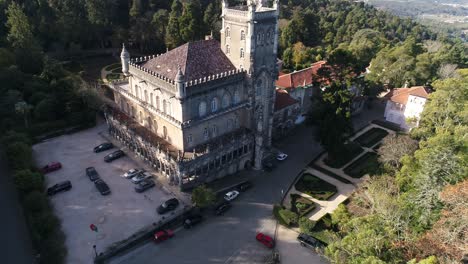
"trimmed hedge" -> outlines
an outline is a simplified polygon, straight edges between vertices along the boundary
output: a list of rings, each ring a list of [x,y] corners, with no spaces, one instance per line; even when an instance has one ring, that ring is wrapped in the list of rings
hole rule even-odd
[[[362,146],[370,148],[380,141],[386,136],[389,134],[386,130],[380,128],[376,128],[374,127],[355,139],[355,141],[362,145]]]
[[[298,194],[292,194],[290,195],[291,199],[291,211],[296,213],[301,217],[305,216],[306,215],[316,208],[316,206],[314,202],[306,198],[301,196]]]
[[[354,178],[360,178],[365,175],[368,174],[373,174],[378,173],[379,169],[380,171],[380,166],[378,160],[378,155],[375,153],[371,152],[367,152],[362,156],[344,169],[344,173]]]
[[[316,222],[311,220],[306,217],[301,217],[299,220],[299,226],[301,233],[305,233],[306,234],[311,235],[316,224]]]
[[[352,182],[330,171],[320,166],[313,164],[309,166],[310,167],[325,174],[326,175],[331,177],[344,183],[348,184],[352,184]]]
[[[281,206],[276,204],[273,208],[273,214],[280,224],[288,227],[295,226],[298,224],[298,218],[299,218],[297,214]]]
[[[301,191],[299,192],[305,193],[319,200],[327,200],[334,195],[337,191],[337,187],[313,175],[308,173],[304,173],[299,180],[295,185],[296,190]]]
[[[334,157],[333,159],[328,157],[328,156],[324,159],[324,163],[328,166],[334,168],[340,168],[349,162],[364,151],[359,144],[352,142],[351,143],[345,144],[340,156]]]

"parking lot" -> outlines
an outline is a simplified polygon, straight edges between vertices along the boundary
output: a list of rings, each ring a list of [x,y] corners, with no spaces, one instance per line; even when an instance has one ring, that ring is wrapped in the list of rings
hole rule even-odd
[[[157,182],[155,187],[143,193],[135,193],[134,184],[120,175],[132,168],[138,168],[137,163],[126,156],[109,163],[104,162],[104,156],[116,150],[116,148],[95,154],[92,148],[106,141],[98,133],[107,129],[104,123],[94,128],[70,135],[65,135],[33,146],[34,156],[39,167],[53,161],[62,162],[63,169],[45,175],[47,187],[64,180],[70,180],[73,186],[72,190],[56,194],[50,198],[56,213],[62,222],[62,228],[66,236],[66,244],[68,251],[67,263],[78,264],[91,264],[94,254],[93,244],[95,245],[98,253],[113,243],[126,238],[145,226],[158,221],[161,216],[157,214],[156,207],[166,200],[173,197],[169,193],[163,190]],[[85,167],[95,167],[101,178],[107,183],[111,190],[111,194],[106,196],[101,195],[85,173]],[[97,226],[97,232],[93,232],[90,228],[91,223]]]

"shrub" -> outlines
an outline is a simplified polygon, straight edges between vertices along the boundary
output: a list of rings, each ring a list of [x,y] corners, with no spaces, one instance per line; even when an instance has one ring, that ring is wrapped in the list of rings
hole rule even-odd
[[[13,142],[18,142],[25,143],[26,145],[30,145],[33,143],[32,142],[30,138],[27,134],[18,132],[11,130],[10,130],[1,138],[1,142],[2,144],[7,145]]]
[[[288,226],[294,226],[298,224],[298,215],[295,213],[287,209],[282,209],[280,210],[279,211],[279,216],[283,219],[284,223]]]
[[[29,217],[31,225],[33,230],[35,230],[42,240],[48,239],[60,224],[60,223],[56,216],[50,211],[43,211],[39,212],[30,214],[30,217]]]
[[[24,169],[28,169],[32,167],[32,150],[30,146],[25,143],[19,142],[15,142],[8,145],[7,144],[6,153],[9,164],[13,169],[17,170]]]
[[[311,174],[305,173],[301,177],[295,185],[296,190],[301,191],[299,192],[305,193],[319,200],[326,200],[333,196],[337,191],[337,187]]]
[[[301,232],[306,234],[311,235],[312,231],[316,224],[316,222],[311,220],[306,217],[301,217],[299,220],[299,227]]]
[[[60,264],[65,263],[65,260],[67,253],[64,241],[66,240],[62,232],[56,231],[48,237],[46,240],[44,240],[40,248],[41,259],[40,263],[49,264]]]
[[[27,170],[22,170],[15,172],[14,177],[14,182],[16,186],[21,192],[26,193],[33,191],[42,191],[43,189],[43,183],[44,179],[42,174],[30,171],[31,170],[25,169]]]
[[[291,199],[291,211],[295,212],[296,213],[301,217],[306,215],[312,211],[316,207],[314,202],[298,194],[292,194],[290,195]]]
[[[38,191],[32,191],[25,196],[23,202],[24,207],[27,211],[35,213],[36,212],[44,211],[48,209],[48,202],[44,194]]]
[[[195,188],[192,192],[192,202],[197,206],[201,208],[207,207],[213,205],[214,201],[215,203],[216,196],[212,189],[208,188],[204,185],[202,185]]]

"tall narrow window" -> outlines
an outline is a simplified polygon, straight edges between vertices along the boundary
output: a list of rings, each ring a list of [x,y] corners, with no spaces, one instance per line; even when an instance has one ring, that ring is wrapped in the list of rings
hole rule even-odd
[[[243,30],[241,30],[241,40],[245,40],[245,31]]]
[[[226,33],[226,37],[230,37],[230,29],[228,26],[226,29],[225,35]]]
[[[211,102],[211,110],[212,112],[216,112],[218,109],[218,100],[217,98],[213,98]]]
[[[160,109],[160,97],[158,96],[156,96],[156,107],[159,111]]]
[[[144,90],[144,98],[145,102],[148,102],[149,101],[148,96],[147,90]]]
[[[205,115],[206,113],[206,104],[203,100],[201,103],[200,101],[199,108],[199,116],[201,117]]]
[[[226,54],[230,54],[230,46],[228,45],[226,45]]]
[[[244,50],[242,47],[240,50],[240,58],[244,58],[245,54],[244,55]]]
[[[193,140],[192,135],[193,134],[189,134],[187,138],[187,142],[190,144],[191,144]]]
[[[167,131],[167,127],[165,126],[163,126],[163,135],[164,139],[167,139],[168,132]]]
[[[153,93],[150,93],[150,103],[153,107],[154,106],[153,95]]]
[[[212,136],[215,137],[216,137],[218,133],[218,129],[216,125],[213,125],[212,128]]]
[[[166,100],[163,100],[163,113],[167,113],[167,105]]]
[[[204,138],[206,141],[209,137],[209,135],[208,128],[205,128],[204,131]]]
[[[236,104],[240,103],[241,100],[240,95],[238,90],[237,89],[234,93],[234,104]]]
[[[225,108],[229,107],[231,103],[231,98],[229,94],[227,93],[225,93],[222,99],[222,107]]]

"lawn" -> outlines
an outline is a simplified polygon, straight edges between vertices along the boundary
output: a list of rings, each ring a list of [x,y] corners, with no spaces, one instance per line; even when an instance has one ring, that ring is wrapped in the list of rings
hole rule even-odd
[[[368,174],[374,174],[378,172],[380,168],[380,166],[378,160],[378,155],[375,153],[371,152],[367,152],[362,156],[344,169],[344,172],[348,175],[354,178],[360,178],[365,175]]]
[[[291,194],[291,210],[299,215],[299,217],[305,216],[313,210],[314,210],[316,206],[314,202],[298,194]]]
[[[296,190],[307,194],[319,200],[327,200],[331,197],[337,192],[337,187],[311,174],[305,173],[301,177],[295,185]]]
[[[332,159],[331,158],[327,156],[324,161],[324,163],[330,167],[335,168],[340,168],[350,161],[355,157],[364,151],[363,150],[358,144],[357,144],[353,142],[350,143],[345,145],[342,152],[338,155]]]
[[[386,130],[380,128],[376,128],[374,127],[363,134],[356,139],[354,140],[363,146],[366,147],[370,148],[371,147],[380,141],[386,136],[389,134]]]

